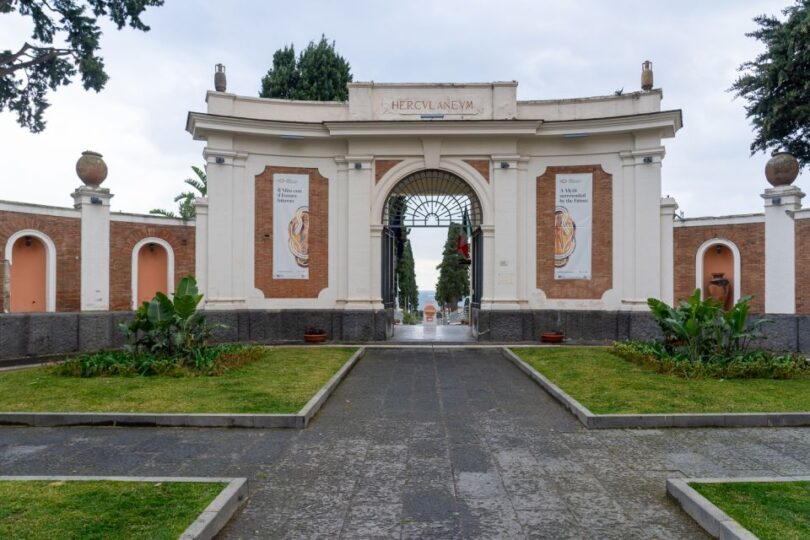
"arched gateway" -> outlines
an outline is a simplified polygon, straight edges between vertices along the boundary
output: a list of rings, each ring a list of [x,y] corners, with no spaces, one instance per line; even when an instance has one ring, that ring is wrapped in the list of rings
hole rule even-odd
[[[474,308],[479,308],[482,290],[483,244],[481,240],[482,209],[480,201],[473,188],[457,174],[438,169],[426,169],[409,174],[396,183],[387,196],[383,209],[382,221],[383,227],[381,257],[381,295],[386,309],[394,309],[398,286],[396,279],[396,260],[403,255],[397,252],[397,239],[400,230],[414,228],[447,228],[454,224],[468,226],[472,231],[470,256],[471,260],[471,303]]]
[[[679,110],[661,110],[661,93],[655,90],[581,99],[518,101],[516,81],[456,84],[349,83],[347,102],[301,102],[208,92],[206,112],[191,112],[187,129],[205,144],[209,196],[197,202],[196,273],[208,310],[237,312],[235,321],[256,340],[301,339],[304,326],[322,327],[331,339],[347,341],[383,340],[391,336],[395,287],[392,237],[398,228],[441,227],[463,222],[465,211],[475,233],[471,250],[472,326],[479,340],[507,341],[535,339],[539,332],[560,329],[570,320],[572,331],[579,331],[581,317],[598,312],[599,328],[619,328],[618,312],[646,310],[646,297],[673,297],[672,206],[661,201],[661,161],[664,155],[663,139],[673,137],[682,124]]]

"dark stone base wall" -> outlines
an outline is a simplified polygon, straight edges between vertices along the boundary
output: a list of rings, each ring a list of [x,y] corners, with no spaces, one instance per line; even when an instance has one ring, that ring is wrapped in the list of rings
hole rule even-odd
[[[290,343],[303,342],[304,327],[311,326],[325,330],[329,341],[354,342],[383,341],[391,335],[393,326],[393,311],[295,310],[270,311],[258,310],[234,310],[230,311],[206,311],[209,324],[222,325],[214,330],[212,342]],[[133,316],[132,312],[108,312],[86,313],[71,312],[66,313],[0,314],[0,367],[6,361],[23,359],[34,360],[56,358],[62,355],[121,348],[126,342],[123,332],[119,328],[119,324],[128,322]]]
[[[483,311],[474,309],[471,318],[480,342],[539,342],[541,332],[559,331],[564,333],[569,343],[600,344],[624,340],[650,340],[660,338],[661,333],[652,315],[647,312],[568,310],[502,311]],[[764,315],[772,321],[761,328],[766,337],[755,345],[771,350],[801,352],[810,354],[810,315]]]
[[[254,310],[206,311],[209,322],[221,326],[214,331],[213,342],[298,343],[303,341],[304,327],[313,326],[325,330],[330,341],[347,343],[380,342],[391,336],[393,327],[393,310],[374,311],[314,310],[284,310],[276,311]],[[81,352],[89,352],[122,347],[126,341],[118,326],[131,320],[132,312],[0,314],[0,363],[20,363],[20,359],[31,361]],[[660,337],[659,329],[650,313],[558,310],[514,311],[482,311],[474,308],[470,317],[479,342],[537,342],[541,333],[547,331],[562,331],[571,343],[591,343],[602,344],[624,339],[647,340]],[[767,338],[758,345],[769,349],[810,353],[810,315],[768,315],[773,322],[765,327]]]

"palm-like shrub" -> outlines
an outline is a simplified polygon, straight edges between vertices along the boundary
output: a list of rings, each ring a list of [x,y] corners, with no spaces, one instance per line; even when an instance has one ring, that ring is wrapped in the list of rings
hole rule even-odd
[[[664,345],[669,353],[683,353],[690,361],[697,362],[734,358],[747,350],[752,340],[762,338],[760,327],[770,321],[766,319],[749,320],[750,304],[751,296],[742,297],[730,310],[725,311],[721,303],[711,298],[701,299],[701,290],[697,289],[691,297],[672,307],[660,300],[652,298],[648,299],[648,304],[664,336]]]
[[[134,355],[146,354],[156,358],[179,359],[188,364],[197,364],[205,358],[204,350],[212,329],[206,324],[205,316],[196,309],[203,297],[199,292],[194,277],[187,276],[181,280],[172,298],[168,298],[164,293],[158,292],[152,300],[141,305],[130,323],[121,325],[128,338],[127,350]]]

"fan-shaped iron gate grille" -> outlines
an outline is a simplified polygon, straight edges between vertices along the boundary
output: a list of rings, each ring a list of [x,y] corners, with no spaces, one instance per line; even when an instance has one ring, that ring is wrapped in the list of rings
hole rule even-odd
[[[480,203],[473,189],[463,180],[454,174],[438,170],[425,170],[410,174],[395,186],[389,195],[384,210],[383,223],[391,227],[449,227],[451,223],[462,224],[464,212],[466,209],[471,226],[475,228],[481,224],[482,216]]]

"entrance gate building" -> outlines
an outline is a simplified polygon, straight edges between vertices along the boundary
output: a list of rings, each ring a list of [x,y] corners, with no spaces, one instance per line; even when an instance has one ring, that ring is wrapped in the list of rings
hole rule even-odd
[[[657,90],[574,100],[517,101],[517,82],[471,84],[400,84],[350,83],[348,102],[301,102],[239,96],[222,92],[208,92],[206,113],[189,113],[187,129],[205,144],[209,197],[197,201],[196,271],[209,310],[247,310],[250,316],[275,313],[284,333],[297,334],[308,321],[328,328],[337,340],[380,340],[390,336],[393,317],[392,233],[397,227],[442,226],[461,221],[465,206],[475,229],[472,241],[472,324],[483,339],[530,339],[556,313],[619,313],[643,310],[647,296],[673,299],[672,216],[676,207],[661,196],[662,139],[673,136],[682,124],[680,110],[661,111],[662,93]],[[405,198],[407,205],[392,212],[395,197]]]

